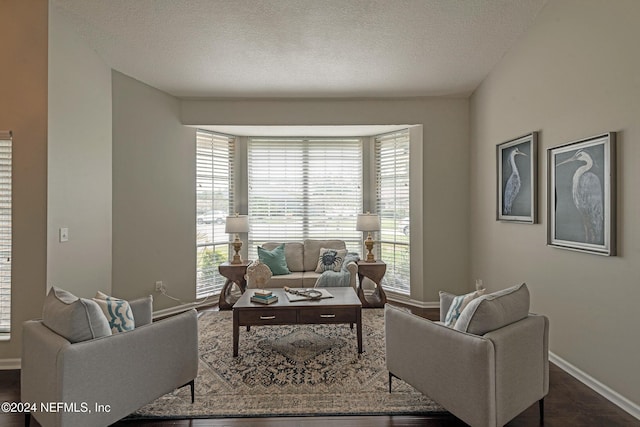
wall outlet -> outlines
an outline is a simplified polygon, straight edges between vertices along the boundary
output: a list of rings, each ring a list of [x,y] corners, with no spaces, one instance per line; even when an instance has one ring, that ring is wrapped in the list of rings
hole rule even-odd
[[[165,286],[163,282],[161,281],[156,281],[155,284],[155,288],[156,292],[162,292],[165,290]]]

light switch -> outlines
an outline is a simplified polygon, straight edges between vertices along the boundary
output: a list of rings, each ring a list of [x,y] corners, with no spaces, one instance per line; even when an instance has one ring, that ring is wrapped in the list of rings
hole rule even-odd
[[[65,227],[59,229],[59,238],[60,242],[67,242],[69,239],[69,229]]]

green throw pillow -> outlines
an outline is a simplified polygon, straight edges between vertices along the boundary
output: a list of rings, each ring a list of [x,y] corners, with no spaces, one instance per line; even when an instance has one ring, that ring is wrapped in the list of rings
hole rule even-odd
[[[282,243],[282,244],[278,246],[272,250],[267,250],[259,246],[257,249],[259,261],[267,265],[270,269],[273,275],[281,275],[290,274],[286,261],[284,248],[286,244]]]

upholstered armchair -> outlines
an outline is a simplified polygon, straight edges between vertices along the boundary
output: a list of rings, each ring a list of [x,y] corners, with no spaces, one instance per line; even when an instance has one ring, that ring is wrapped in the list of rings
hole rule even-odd
[[[389,372],[389,392],[392,392],[392,378],[396,376],[433,399],[454,415],[474,427],[502,426],[533,404],[539,402],[540,416],[543,417],[543,399],[548,393],[548,320],[545,316],[528,314],[529,295],[524,284],[497,296],[490,294],[478,298],[468,312],[462,311],[464,327],[455,329],[442,324],[454,298],[446,293],[441,300],[441,322],[433,322],[387,304],[385,309],[386,361]]]
[[[23,328],[22,366],[21,379],[21,402],[36,404],[38,410],[26,415],[25,424],[29,425],[30,417],[35,418],[43,427],[56,426],[73,427],[106,426],[128,415],[144,405],[169,392],[184,385],[190,385],[193,400],[193,388],[198,366],[198,339],[196,310],[192,310],[152,323],[151,297],[129,302],[135,321],[135,330],[72,342],[45,326],[42,320],[25,321]],[[51,410],[43,411],[40,403],[53,403]],[[92,301],[81,300],[85,307]]]

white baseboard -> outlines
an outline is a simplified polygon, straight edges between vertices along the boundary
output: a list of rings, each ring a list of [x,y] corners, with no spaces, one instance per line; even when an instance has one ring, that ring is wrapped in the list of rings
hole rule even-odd
[[[608,400],[636,418],[640,420],[640,406],[589,375],[565,360],[551,352],[549,352],[549,360],[553,363],[572,376]]]
[[[385,293],[389,301],[397,302],[419,308],[439,308],[439,302],[424,302],[411,299],[408,295],[398,294],[386,291]]]
[[[191,303],[187,304],[182,304],[177,306],[171,307],[165,309],[159,310],[153,312],[153,319],[156,319],[174,315],[182,312],[187,311],[200,305],[200,303]]]
[[[0,359],[0,370],[17,370],[21,369],[21,359],[19,358],[13,358],[11,359]]]

